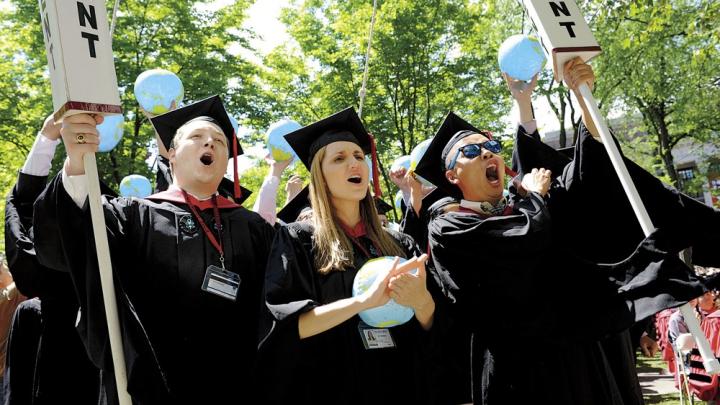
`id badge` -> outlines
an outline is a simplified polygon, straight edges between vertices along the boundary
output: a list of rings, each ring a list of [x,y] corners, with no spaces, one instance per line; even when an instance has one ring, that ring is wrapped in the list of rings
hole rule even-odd
[[[397,347],[393,339],[389,328],[375,328],[368,325],[363,322],[360,322],[358,329],[364,346],[366,350],[390,348]]]
[[[236,300],[241,280],[239,274],[224,270],[214,265],[211,265],[207,268],[202,287],[202,290],[222,297],[234,301]]]

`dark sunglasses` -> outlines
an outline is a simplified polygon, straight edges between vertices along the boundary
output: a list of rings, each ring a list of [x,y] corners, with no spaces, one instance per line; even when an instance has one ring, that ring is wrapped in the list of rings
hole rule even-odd
[[[461,152],[465,157],[469,159],[473,159],[479,156],[484,148],[485,149],[496,154],[502,152],[502,147],[501,143],[497,140],[489,140],[484,142],[475,144],[471,144],[465,145],[458,149],[456,153],[451,161],[447,166],[447,170],[452,170],[455,166],[458,158]]]

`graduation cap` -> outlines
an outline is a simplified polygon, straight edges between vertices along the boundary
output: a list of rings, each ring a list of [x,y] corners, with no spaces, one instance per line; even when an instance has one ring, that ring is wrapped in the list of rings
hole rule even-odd
[[[381,196],[380,184],[378,178],[377,152],[374,138],[365,128],[353,107],[349,107],[341,111],[323,119],[285,135],[285,138],[305,166],[310,170],[312,159],[321,148],[331,143],[341,141],[348,141],[358,144],[366,154],[372,154],[372,166],[374,194],[377,197]]]
[[[253,192],[246,188],[241,185],[239,186],[240,190],[240,197],[236,198],[234,195],[234,184],[233,180],[223,177],[218,187],[219,194],[223,196],[232,198],[236,204],[241,205],[250,197]]]
[[[449,182],[445,176],[446,169],[445,164],[446,157],[453,145],[468,136],[475,134],[481,134],[485,136],[489,139],[492,139],[492,134],[488,131],[480,130],[465,121],[450,111],[437,131],[433,139],[422,158],[415,168],[414,172],[433,184],[441,190],[447,195],[460,197],[460,190],[454,185]],[[506,173],[515,176],[514,172],[506,167]]]
[[[382,198],[376,197],[374,199],[376,208],[378,212],[378,214],[383,215],[387,214],[387,213],[393,209],[393,207],[384,200]]]
[[[277,214],[277,218],[286,223],[295,222],[300,214],[305,210],[310,208],[309,193],[309,186],[305,186],[293,199],[285,204]]]
[[[238,141],[232,124],[221,100],[219,96],[215,95],[196,102],[176,109],[150,119],[152,124],[162,141],[164,146],[168,150],[173,147],[172,141],[180,127],[192,121],[203,121],[210,122],[218,126],[224,133],[228,141],[228,156],[233,158],[234,162],[234,176],[233,195],[236,201],[240,200],[242,195],[237,172],[237,156],[242,155],[243,151]]]

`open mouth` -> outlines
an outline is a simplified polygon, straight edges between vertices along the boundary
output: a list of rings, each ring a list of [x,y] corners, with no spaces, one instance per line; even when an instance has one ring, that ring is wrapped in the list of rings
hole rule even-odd
[[[213,155],[209,153],[204,153],[200,159],[201,163],[202,163],[207,166],[211,165],[213,163],[214,159]]]
[[[486,169],[486,176],[488,180],[488,181],[493,182],[500,180],[499,179],[497,168],[497,166],[493,164],[490,164]]]
[[[348,177],[348,181],[355,184],[360,184],[362,180],[360,176],[353,176],[349,178]]]

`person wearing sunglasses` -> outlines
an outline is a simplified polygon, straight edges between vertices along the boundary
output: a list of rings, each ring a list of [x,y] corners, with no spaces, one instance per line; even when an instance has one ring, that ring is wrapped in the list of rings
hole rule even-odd
[[[441,281],[448,304],[443,314],[459,333],[447,333],[448,340],[438,345],[443,348],[461,347],[464,341],[463,328],[472,335],[470,351],[473,403],[486,405],[521,403],[529,398],[540,403],[567,404],[626,404],[599,340],[665,308],[682,304],[707,288],[677,257],[677,250],[689,246],[705,248],[706,243],[694,235],[716,235],[705,230],[718,223],[718,212],[694,206],[685,210],[678,204],[672,209],[688,223],[683,232],[661,232],[635,242],[629,253],[615,244],[619,230],[631,227],[628,220],[620,222],[612,217],[626,210],[620,202],[612,205],[598,204],[623,193],[610,186],[612,173],[589,128],[579,136],[572,161],[530,136],[517,136],[514,148],[520,174],[505,195],[506,173],[512,172],[499,154],[501,146],[489,132],[480,130],[450,112],[414,171],[447,195],[429,208],[428,241],[434,269]],[[584,63],[564,73],[569,89],[595,79]],[[623,258],[617,261],[605,261],[585,256],[590,251],[610,251]],[[639,185],[665,199],[668,191],[660,192],[646,181]],[[702,248],[704,260],[720,260],[719,254],[710,255]],[[600,217],[606,222],[585,226],[593,217]]]

